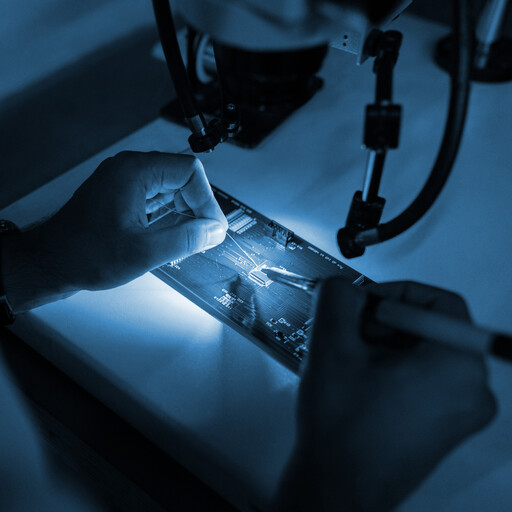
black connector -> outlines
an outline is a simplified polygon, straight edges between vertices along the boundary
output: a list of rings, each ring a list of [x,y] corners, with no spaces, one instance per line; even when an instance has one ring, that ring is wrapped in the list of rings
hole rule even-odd
[[[192,151],[198,153],[211,151],[221,142],[227,138],[227,131],[220,121],[214,120],[207,124],[203,115],[197,104],[188,76],[182,57],[178,42],[169,0],[153,0],[153,6],[158,30],[162,47],[171,78],[186,122],[192,133],[188,140]]]
[[[194,132],[189,136],[188,141],[193,152],[198,153],[206,152],[210,151],[226,139],[228,135],[225,127],[222,122],[216,119],[212,119],[208,124],[205,133]]]
[[[361,256],[365,253],[365,246],[360,244],[356,240],[357,234],[365,230],[373,228],[379,224],[385,204],[385,199],[377,196],[374,199],[364,202],[361,191],[357,191],[354,195],[346,222],[345,227],[339,230],[337,236],[338,245],[342,254],[348,259]]]

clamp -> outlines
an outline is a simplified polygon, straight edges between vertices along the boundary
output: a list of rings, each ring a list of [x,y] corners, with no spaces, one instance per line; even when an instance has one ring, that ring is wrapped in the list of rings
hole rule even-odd
[[[402,114],[402,106],[393,103],[393,73],[398,57],[403,37],[399,31],[382,31],[375,29],[369,35],[366,41],[364,50],[367,56],[375,58],[373,70],[376,76],[376,84],[375,103],[366,106],[363,146],[368,150],[368,155],[363,189],[355,192],[344,228],[340,229],[337,236],[339,248],[345,257],[350,258],[361,256],[365,251],[365,246],[356,243],[356,237],[359,232],[374,228],[379,224],[386,200],[378,195],[381,180],[387,151],[398,148]]]

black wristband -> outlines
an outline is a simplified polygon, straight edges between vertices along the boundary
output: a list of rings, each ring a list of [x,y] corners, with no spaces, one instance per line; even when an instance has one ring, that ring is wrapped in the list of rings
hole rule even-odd
[[[2,240],[5,236],[9,236],[20,232],[19,228],[12,222],[7,220],[0,220],[0,325],[8,325],[13,323],[15,319],[15,315],[8,301],[3,281],[2,268]]]

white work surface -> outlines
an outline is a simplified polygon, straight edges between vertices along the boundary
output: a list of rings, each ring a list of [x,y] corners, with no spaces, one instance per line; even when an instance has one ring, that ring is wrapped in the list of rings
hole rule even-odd
[[[12,330],[143,433],[242,510],[267,509],[294,440],[294,409],[298,379],[250,342],[199,309],[149,273],[124,287],[104,292],[82,292],[69,299],[37,309],[18,318]],[[476,322],[512,333],[510,256],[512,227],[512,177],[509,166],[512,125],[512,85],[475,85],[462,152],[448,184],[436,206],[411,232],[380,246],[369,248],[365,256],[349,263],[376,281],[412,279],[455,290],[465,296]],[[203,159],[211,182],[334,255],[338,255],[334,234],[343,225],[354,190],[361,188],[365,156],[360,149],[364,106],[372,101],[374,78],[369,65],[357,69],[352,56],[332,51],[324,67],[325,87],[309,104],[296,113],[259,147],[251,151],[225,144]],[[405,42],[396,77],[396,99],[406,107],[401,147],[389,157],[381,192],[388,200],[385,219],[401,211],[421,187],[432,165],[444,124],[449,79],[432,64],[429,56],[436,40],[447,31],[441,27],[412,18],[404,18],[396,26],[405,32]],[[512,423],[512,371],[502,363],[490,362],[491,380],[501,408],[492,426],[454,451],[400,510],[407,511],[512,510],[512,439],[509,427]],[[185,149],[188,132],[160,119],[2,211],[1,217],[26,225],[59,208],[102,159],[124,149],[178,151]]]

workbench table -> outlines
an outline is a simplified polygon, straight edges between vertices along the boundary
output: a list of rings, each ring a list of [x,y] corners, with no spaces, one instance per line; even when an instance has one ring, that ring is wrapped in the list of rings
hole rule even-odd
[[[103,292],[81,292],[70,298],[20,315],[12,331],[241,510],[267,510],[295,438],[294,413],[298,378],[249,341],[217,321],[149,273],[123,287]],[[509,151],[512,129],[512,84],[474,86],[464,142],[455,170],[434,209],[408,233],[380,246],[370,247],[364,257],[347,263],[377,281],[416,280],[457,291],[466,298],[476,323],[512,333],[511,294],[512,174],[509,169]],[[369,64],[356,68],[354,56],[331,50],[323,70],[324,88],[254,151],[224,144],[202,159],[212,183],[332,254],[339,255],[334,234],[344,223],[354,190],[361,188],[366,158],[361,148],[364,105],[373,101],[374,78]],[[396,101],[404,103],[405,115],[400,149],[389,156],[380,194],[389,199],[384,213],[386,220],[403,209],[419,190],[428,175],[443,130],[449,79],[430,60],[434,43],[447,32],[444,27],[406,16],[396,24],[406,35],[396,74]],[[403,512],[512,510],[512,446],[512,372],[506,365],[490,360],[491,381],[501,409],[491,426],[462,445],[442,463],[423,485],[401,508]],[[186,149],[187,130],[159,119],[3,210],[0,214],[24,227],[58,209],[103,159],[125,149],[178,152]]]

